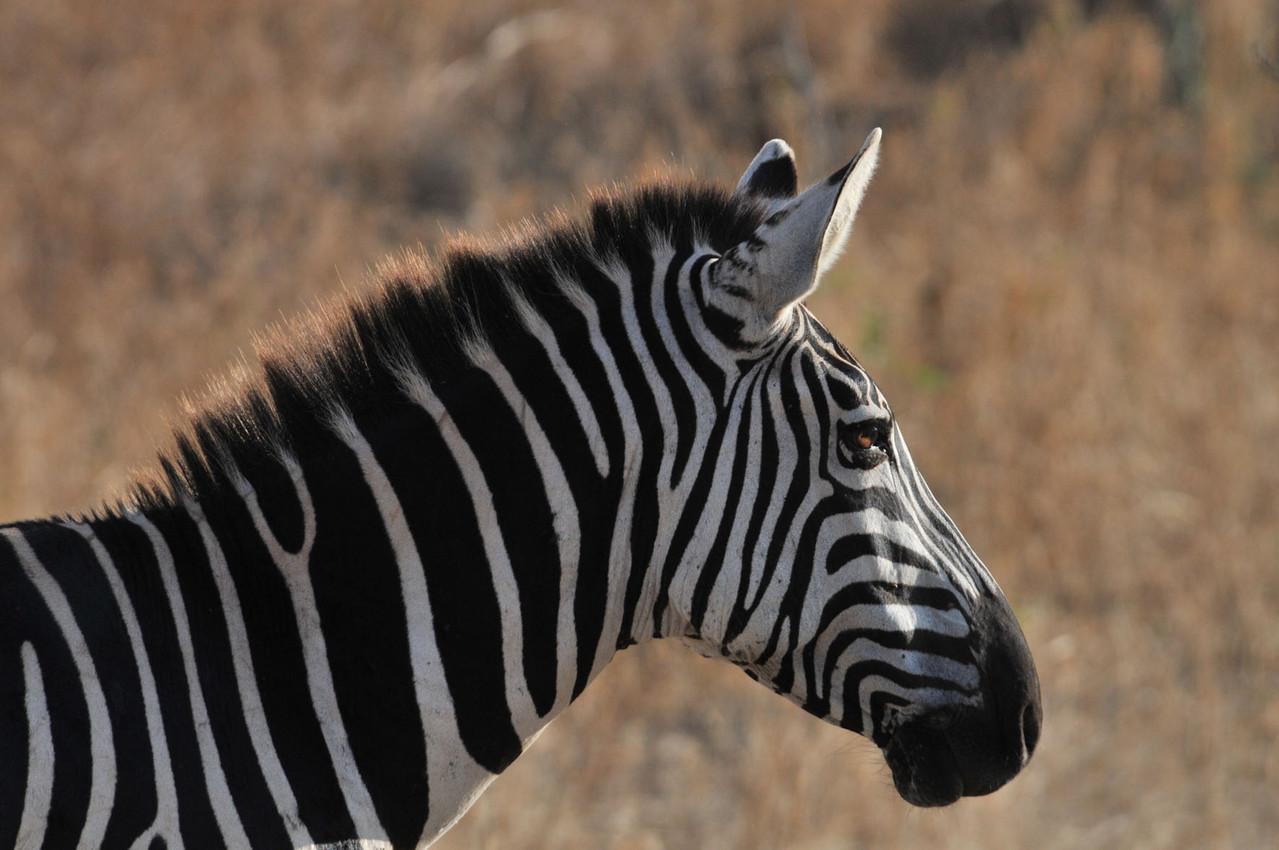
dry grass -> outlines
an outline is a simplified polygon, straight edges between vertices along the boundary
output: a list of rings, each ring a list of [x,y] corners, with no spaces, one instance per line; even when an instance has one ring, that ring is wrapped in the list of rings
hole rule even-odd
[[[1257,0],[1199,3],[1172,34],[1193,47],[1187,63],[1151,18],[1120,9],[1089,20],[1068,0],[1017,1],[1031,23],[1020,45],[968,45],[934,78],[908,75],[886,46],[912,30],[896,2],[752,3],[583,4],[542,12],[538,3],[310,3],[304,16],[284,2],[189,4],[9,0],[0,7],[0,518],[85,507],[122,484],[162,439],[173,398],[246,348],[253,330],[361,276],[401,243],[436,243],[443,228],[484,230],[582,193],[585,186],[669,164],[729,180],[768,136],[789,138],[809,179],[837,166],[874,123],[886,126],[885,160],[848,255],[813,305],[870,365],[894,403],[929,480],[1013,598],[1039,663],[1047,708],[1043,743],[1029,771],[999,794],[929,813],[899,802],[872,746],[820,724],[738,675],[670,645],[631,650],[498,782],[442,847],[1256,847],[1279,833],[1279,189],[1278,6]]]

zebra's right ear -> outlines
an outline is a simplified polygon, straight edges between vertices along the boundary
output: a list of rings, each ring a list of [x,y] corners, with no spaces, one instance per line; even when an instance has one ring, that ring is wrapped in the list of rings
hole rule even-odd
[[[797,170],[793,151],[787,143],[780,139],[773,139],[764,145],[741,177],[734,191],[735,196],[751,197],[768,202],[775,206],[795,198],[797,191]]]
[[[844,167],[791,200],[772,200],[767,217],[751,236],[708,264],[700,293],[704,316],[713,333],[734,348],[748,349],[764,341],[775,332],[790,309],[814,290],[822,274],[836,261],[851,230],[853,220],[876,166],[881,132],[876,128],[868,137],[856,156]],[[769,157],[771,142],[752,165],[738,188],[768,185],[763,175],[776,156]],[[771,148],[793,166],[788,147]]]

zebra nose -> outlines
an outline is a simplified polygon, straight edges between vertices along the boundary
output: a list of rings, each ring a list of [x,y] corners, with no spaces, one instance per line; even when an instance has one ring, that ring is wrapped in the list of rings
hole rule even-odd
[[[987,690],[998,717],[997,722],[1002,729],[1008,748],[1016,751],[1021,767],[1027,762],[1038,744],[1042,720],[1042,705],[1037,673],[1023,634],[1006,603],[992,624],[991,642],[986,653]]]
[[[1024,636],[1011,609],[1003,599],[992,599],[978,608],[976,619],[983,645],[980,655],[984,709],[979,717],[970,717],[970,732],[974,745],[965,781],[965,794],[980,795],[997,789],[1027,764],[1039,741],[1042,723],[1042,703],[1037,673]]]

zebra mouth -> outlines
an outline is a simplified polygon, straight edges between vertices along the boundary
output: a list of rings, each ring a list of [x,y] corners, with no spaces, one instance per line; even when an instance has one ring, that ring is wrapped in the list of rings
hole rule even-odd
[[[922,807],[944,806],[955,802],[966,792],[961,768],[948,740],[945,730],[918,723],[905,723],[897,729],[882,750],[893,777],[894,784],[901,797],[911,804]]]

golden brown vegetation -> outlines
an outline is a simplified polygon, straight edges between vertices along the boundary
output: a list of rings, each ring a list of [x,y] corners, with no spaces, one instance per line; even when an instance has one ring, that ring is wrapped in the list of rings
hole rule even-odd
[[[836,168],[876,123],[885,126],[884,160],[847,255],[812,305],[877,374],[931,483],[1013,599],[1039,663],[1045,701],[1044,739],[1027,773],[993,796],[926,813],[899,802],[874,747],[816,721],[736,674],[670,645],[628,651],[441,843],[447,847],[1257,847],[1279,834],[1279,42],[1279,6],[1262,0],[1124,3],[966,0],[940,29],[922,2],[691,3],[381,2],[217,2],[10,0],[0,5],[0,516],[9,519],[88,506],[118,486],[163,443],[172,398],[249,347],[253,330],[344,285],[402,244],[436,244],[443,229],[488,230],[554,203],[570,204],[588,185],[669,165],[730,181],[769,136],[789,139],[809,180]]]

